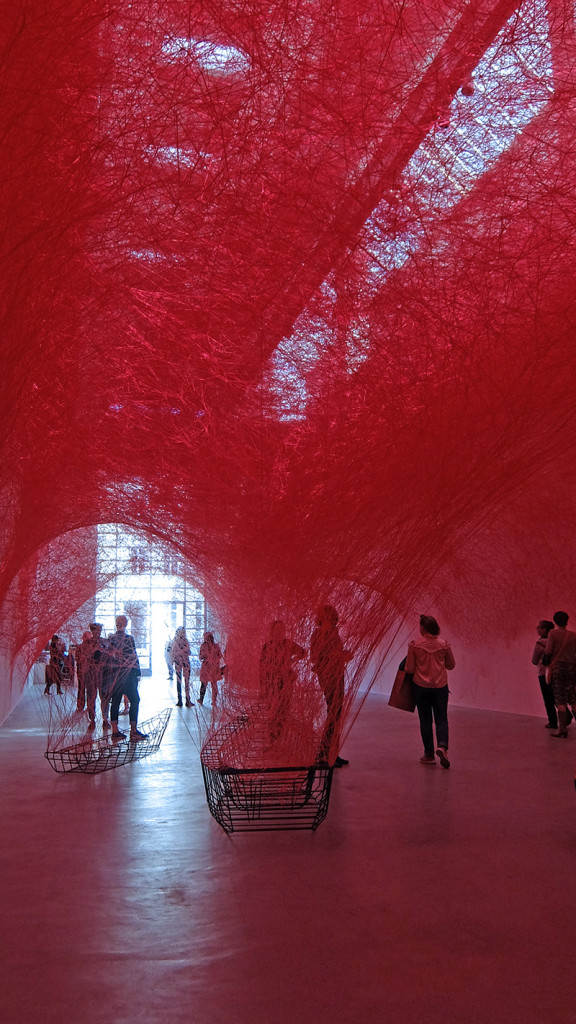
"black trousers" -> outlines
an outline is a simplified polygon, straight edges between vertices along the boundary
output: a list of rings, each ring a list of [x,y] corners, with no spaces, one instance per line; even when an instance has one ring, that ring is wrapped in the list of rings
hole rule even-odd
[[[551,727],[556,728],[558,727],[557,709],[555,703],[552,689],[548,683],[547,683],[545,675],[539,675],[538,679],[549,723]]]
[[[433,726],[433,719],[436,730],[436,746],[448,749],[448,719],[447,714],[449,690],[447,685],[439,688],[425,687],[413,682],[413,691],[420,722],[420,728],[425,754],[433,756],[435,750]]]
[[[62,693],[61,684],[62,686],[62,675],[57,666],[49,663],[46,667],[45,672],[45,688],[44,693],[49,693],[52,683],[56,684],[58,694]]]
[[[130,723],[136,725],[138,720],[138,709],[140,700],[138,690],[138,683],[139,677],[135,671],[131,671],[123,677],[121,676],[117,679],[112,692],[110,712],[110,719],[114,722],[118,722],[119,708],[124,694],[130,702],[129,717]]]

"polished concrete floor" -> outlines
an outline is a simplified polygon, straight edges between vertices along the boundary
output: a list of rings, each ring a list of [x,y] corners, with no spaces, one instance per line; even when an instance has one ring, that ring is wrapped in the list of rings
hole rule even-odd
[[[497,1024],[547,1024],[575,1019],[573,965],[576,948],[576,918],[572,888],[576,865],[576,726],[568,741],[551,739],[541,719],[459,709],[451,710],[451,770],[422,766],[415,717],[388,708],[384,697],[369,697],[343,748],[351,765],[336,772],[328,818],[317,831],[226,835],[208,814],[197,752],[193,709],[175,710],[160,751],[148,759],[95,777],[56,775],[43,757],[42,698],[32,686],[0,731],[2,936],[0,1021],[42,1024],[109,1022],[192,1022],[196,1024]],[[158,692],[145,680],[144,705],[158,704]]]

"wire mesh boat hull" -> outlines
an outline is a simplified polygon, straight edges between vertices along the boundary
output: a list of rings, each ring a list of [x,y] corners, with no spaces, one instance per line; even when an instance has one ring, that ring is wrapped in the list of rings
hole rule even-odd
[[[213,817],[226,832],[315,829],[325,820],[328,810],[333,771],[333,767],[326,765],[265,765],[262,753],[262,729],[248,714],[238,717],[215,732],[204,745],[200,756],[208,805]]]
[[[47,750],[44,755],[53,769],[58,773],[98,774],[142,759],[157,751],[159,748],[170,718],[172,709],[167,709],[155,717],[141,724],[140,728],[147,738],[140,741],[131,741],[129,737],[116,741],[105,736],[94,741],[85,741],[65,747]]]

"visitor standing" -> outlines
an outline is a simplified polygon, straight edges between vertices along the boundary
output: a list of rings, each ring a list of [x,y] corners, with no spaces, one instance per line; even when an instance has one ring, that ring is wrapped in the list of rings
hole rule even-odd
[[[553,615],[554,627],[548,634],[545,653],[542,664],[549,667],[549,682],[553,692],[558,715],[558,730],[549,734],[558,738],[566,738],[569,719],[568,708],[571,707],[572,713],[576,716],[576,632],[566,629],[570,617],[563,611],[558,611]]]
[[[333,763],[337,768],[349,764],[348,760],[341,757],[338,752],[339,748],[345,689],[345,668],[352,655],[349,651],[345,650],[338,629],[339,615],[332,605],[325,605],[319,611],[316,625],[311,638],[310,653],[313,670],[316,674],[326,702],[327,715],[319,751],[319,761]]]
[[[129,700],[130,741],[144,740],[148,736],[137,729],[139,702],[138,684],[141,674],[140,666],[136,651],[134,638],[126,632],[128,621],[125,615],[121,615],[116,618],[116,631],[108,640],[108,647],[110,654],[110,666],[113,683],[110,714],[112,727],[112,738],[116,740],[126,738],[125,734],[118,729],[118,716],[123,694]]]
[[[103,682],[104,663],[107,649],[106,641],[102,637],[102,623],[90,623],[89,628],[90,637],[83,642],[82,647],[83,676],[87,708],[91,728],[95,728],[95,715],[96,695],[100,697],[103,728],[109,728],[108,715],[108,696],[104,697]]]
[[[552,689],[546,678],[546,666],[542,663],[545,656],[548,635],[554,627],[554,622],[547,620],[540,620],[536,627],[538,636],[534,648],[532,656],[532,664],[536,666],[540,690],[543,698],[548,720],[547,729],[558,729],[558,717]]]
[[[271,623],[268,639],[262,647],[260,659],[260,690],[269,707],[270,739],[273,743],[280,739],[287,724],[296,673],[293,663],[305,656],[305,650],[301,645],[286,637],[286,630],[284,622],[277,620]]]
[[[168,673],[168,678],[171,683],[173,682],[174,672],[174,662],[172,654],[172,640],[169,638],[167,638],[164,650],[164,655],[167,667]]]
[[[205,632],[198,653],[200,661],[200,688],[199,705],[203,704],[207,686],[211,683],[211,692],[212,706],[216,705],[218,696],[218,684],[222,674],[222,665],[223,657],[220,647],[216,642],[211,632]]]
[[[62,695],[63,665],[63,656],[65,649],[65,642],[56,634],[51,637],[49,648],[49,662],[46,666],[45,673],[45,688],[44,693],[49,695],[52,684],[56,684],[56,693]]]
[[[172,642],[172,655],[176,677],[177,695],[177,707],[182,707],[182,676],[184,677],[185,699],[186,707],[191,707],[193,703],[190,696],[190,646],[185,629],[182,625],[176,630],[174,638]]]

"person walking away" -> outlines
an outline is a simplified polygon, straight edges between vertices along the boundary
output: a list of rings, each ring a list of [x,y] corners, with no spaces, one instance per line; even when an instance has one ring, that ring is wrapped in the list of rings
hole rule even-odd
[[[447,755],[449,734],[447,709],[449,692],[448,688],[447,671],[455,668],[455,660],[449,643],[440,637],[440,627],[434,616],[420,615],[420,639],[409,643],[405,671],[412,674],[414,696],[419,717],[421,735],[425,751],[421,759],[421,763],[435,765],[433,719],[436,732],[436,753],[442,766],[447,769],[451,766]]]

